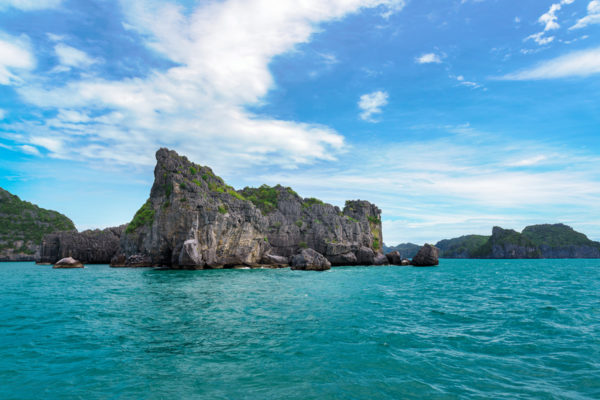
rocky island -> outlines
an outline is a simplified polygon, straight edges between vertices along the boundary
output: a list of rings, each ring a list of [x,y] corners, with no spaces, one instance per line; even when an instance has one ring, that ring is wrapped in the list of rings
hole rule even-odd
[[[139,210],[120,238],[120,252],[113,257],[110,265],[118,267],[163,266],[178,269],[230,268],[241,266],[255,267],[262,266],[274,267],[291,265],[297,269],[326,269],[329,265],[381,265],[389,263],[382,252],[381,210],[365,200],[347,201],[343,209],[312,198],[301,198],[292,188],[282,186],[236,189],[228,185],[209,168],[195,164],[174,151],[162,148],[156,154],[155,180],[148,200]]]
[[[585,235],[564,224],[543,224],[528,226],[520,233],[511,229],[504,229],[500,227],[494,227],[491,236],[473,235],[468,235],[453,239],[443,240],[437,243],[436,247],[440,249],[442,258],[465,258],[498,259],[566,258],[600,258],[600,242],[592,241]]]

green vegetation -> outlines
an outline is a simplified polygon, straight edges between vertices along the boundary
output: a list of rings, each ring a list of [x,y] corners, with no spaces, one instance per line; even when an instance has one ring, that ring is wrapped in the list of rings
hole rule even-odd
[[[169,198],[171,195],[173,190],[173,186],[172,182],[169,182],[169,183],[165,185],[165,193],[167,198]]]
[[[267,214],[273,211],[277,208],[278,204],[278,191],[275,187],[271,187],[267,185],[263,185],[258,188],[253,188],[245,187],[241,192],[244,198],[252,202],[256,207],[260,209],[263,214]]]
[[[305,249],[309,247],[308,246],[306,242],[302,241],[300,242],[299,242],[298,246],[301,248]]]
[[[303,224],[303,221],[302,220],[298,220],[294,223],[300,228],[302,228]]]
[[[369,222],[374,224],[379,225],[381,224],[381,219],[373,216],[368,216],[368,218]]]
[[[146,225],[151,225],[154,219],[155,212],[151,204],[149,199],[136,213],[133,219],[127,227],[126,232],[131,233],[140,227]]]
[[[226,206],[224,205],[219,205],[218,209],[219,213],[224,214],[226,214],[228,211]]]
[[[312,197],[304,200],[302,203],[303,208],[309,208],[316,204],[323,205],[324,203],[324,202],[316,198]]]
[[[192,175],[196,175],[197,173],[197,171],[195,167],[194,166],[191,166],[190,165],[189,170]]]
[[[352,217],[348,216],[346,216],[347,219],[352,222],[356,223],[360,222],[359,221]]]
[[[323,224],[321,223],[323,222],[318,219],[314,219],[314,223],[317,224]]]
[[[287,186],[286,190],[289,194],[299,197],[298,193],[293,190],[292,188],[288,187]]]
[[[179,184],[180,189],[184,190],[186,189],[186,185],[185,182],[183,182]]]
[[[544,225],[540,225],[528,226],[523,230],[522,235],[536,245],[539,246],[545,245],[551,247],[559,247],[572,245],[577,246],[584,246],[599,247],[599,243],[592,241],[584,234],[577,232],[567,225],[561,224],[550,225],[549,223]]]
[[[27,201],[23,201],[19,198],[0,188],[0,250],[7,249],[14,249],[16,240],[25,242],[15,251],[27,254],[32,254],[29,244],[37,245],[41,244],[43,236],[49,233],[60,231],[68,231],[75,230],[75,226],[71,220],[58,212],[41,208]]]
[[[209,174],[204,174],[203,173],[202,178],[204,181],[208,181],[209,176],[207,175]]]
[[[378,238],[376,236],[373,240],[372,247],[373,245],[373,249],[378,250],[380,249],[380,243]]]
[[[201,185],[201,182],[196,179],[193,179],[192,182],[198,186],[201,187],[202,183]]]
[[[439,241],[436,245],[440,250],[440,256],[444,258],[469,257],[477,252],[489,240],[489,236],[477,235],[467,235],[456,238]]]

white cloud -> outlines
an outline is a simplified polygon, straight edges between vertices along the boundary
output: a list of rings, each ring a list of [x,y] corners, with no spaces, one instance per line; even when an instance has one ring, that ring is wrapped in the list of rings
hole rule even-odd
[[[388,93],[383,91],[376,91],[371,93],[362,95],[359,100],[358,105],[361,110],[360,118],[366,121],[373,122],[377,122],[372,118],[374,114],[378,114],[382,112],[381,108],[388,104]]]
[[[6,115],[6,112],[4,110],[0,109],[0,121],[4,119]]]
[[[21,151],[27,154],[39,156],[40,154],[39,150],[35,147],[28,145],[23,145],[19,147]]]
[[[30,70],[35,66],[35,60],[29,50],[29,43],[26,37],[23,36],[18,38],[6,35],[0,33],[0,85],[8,85],[21,82],[22,80],[18,75],[19,72]]]
[[[545,36],[547,32],[559,29],[560,27],[558,20],[557,12],[562,9],[563,5],[567,5],[572,4],[575,0],[562,0],[558,3],[555,3],[551,5],[548,11],[538,18],[538,22],[544,26],[544,31],[528,36],[525,41],[529,40],[533,40],[539,45],[543,45],[551,43],[556,37],[550,36]]]
[[[442,61],[440,56],[434,53],[428,53],[422,55],[415,60],[418,64],[439,63],[443,62]]]
[[[288,168],[318,160],[334,160],[346,146],[343,135],[325,126],[258,116],[247,110],[248,105],[259,105],[275,83],[268,65],[276,55],[291,51],[299,44],[308,42],[323,22],[339,19],[368,7],[396,11],[403,7],[403,0],[309,0],[301,2],[273,2],[260,0],[204,2],[189,15],[175,4],[154,0],[132,2],[123,0],[121,5],[127,18],[123,25],[143,35],[146,45],[178,65],[165,71],[153,71],[144,77],[111,81],[87,75],[80,79],[68,81],[63,87],[51,88],[41,79],[37,84],[19,88],[20,96],[35,106],[56,110],[58,115],[43,126],[23,126],[20,132],[24,139],[48,149],[52,156],[68,158],[74,150],[84,159],[93,159],[126,164],[154,164],[153,153],[160,146],[168,146],[184,152],[191,158],[224,170],[252,164],[275,164]],[[73,115],[58,110],[66,110],[90,117],[89,121],[73,122]],[[53,138],[51,143],[40,143],[41,138]],[[53,129],[60,124],[67,129]]]
[[[583,28],[595,24],[600,24],[600,0],[592,0],[588,5],[587,9],[588,13],[586,16],[578,20],[575,25],[574,25],[568,29],[572,29],[570,30]]]
[[[600,48],[595,48],[581,51],[573,52],[557,58],[545,61],[532,68],[508,74],[497,79],[506,80],[532,80],[553,79],[571,77],[586,77],[591,75],[600,73]]]
[[[12,7],[18,9],[25,11],[30,11],[46,9],[55,8],[60,6],[63,0],[0,0],[0,10],[4,10]]]
[[[545,45],[550,43],[554,41],[555,37],[553,36],[544,36],[545,32],[538,32],[540,33],[533,34],[529,36],[524,40],[526,41],[531,39],[533,40],[539,45]]]
[[[62,43],[58,43],[54,48],[56,54],[60,62],[61,66],[66,69],[75,68],[86,68],[99,61],[93,58],[92,58],[84,52],[82,51]]]
[[[458,81],[460,85],[473,88],[474,89],[482,88],[482,85],[476,82],[466,80],[463,75],[455,76],[450,75],[450,78],[454,78]]]

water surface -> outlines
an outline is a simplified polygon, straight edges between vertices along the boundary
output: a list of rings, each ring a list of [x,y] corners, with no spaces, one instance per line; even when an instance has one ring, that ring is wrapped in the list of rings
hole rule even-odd
[[[446,399],[471,398],[600,399],[600,260],[443,260],[439,268],[383,267],[344,267],[321,273],[284,270],[171,271],[146,269],[111,269],[107,266],[89,266],[81,270],[57,270],[28,263],[0,263],[0,398],[5,399],[343,399]]]

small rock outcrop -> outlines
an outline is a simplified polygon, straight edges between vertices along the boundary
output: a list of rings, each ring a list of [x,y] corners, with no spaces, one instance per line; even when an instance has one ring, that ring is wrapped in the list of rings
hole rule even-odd
[[[321,254],[312,249],[303,249],[301,252],[293,256],[291,260],[291,270],[305,270],[320,271],[329,270],[331,267],[331,263]]]
[[[84,265],[79,261],[71,257],[66,257],[56,262],[53,267],[55,269],[80,268],[84,268]]]
[[[89,230],[81,232],[73,231],[52,233],[44,236],[42,243],[36,256],[35,261],[40,264],[54,264],[58,260],[68,257],[72,257],[81,261],[86,264],[109,264],[111,260],[120,250],[120,238],[125,230],[126,225],[109,228],[102,230]]]
[[[439,249],[436,247],[429,244],[425,244],[413,258],[411,262],[411,265],[420,267],[435,266],[439,264]]]
[[[387,252],[386,257],[387,259],[389,264],[394,265],[401,265],[402,259],[400,252],[396,250],[393,251],[388,253]]]
[[[347,201],[343,210],[314,198],[303,198],[290,188],[282,186],[236,189],[229,186],[208,167],[196,165],[175,152],[162,148],[156,154],[155,180],[148,200],[138,211],[120,239],[120,252],[113,257],[112,266],[164,266],[176,269],[201,269],[290,265],[290,257],[298,255],[304,249],[311,249],[320,254],[332,265],[373,265],[382,248],[381,212],[375,205],[363,200]]]

